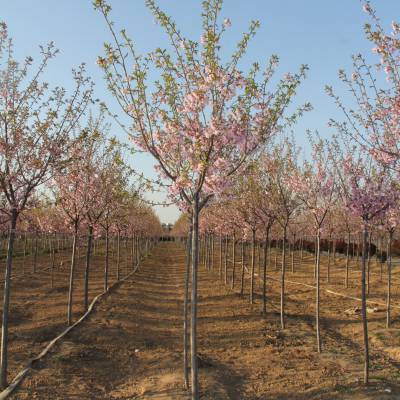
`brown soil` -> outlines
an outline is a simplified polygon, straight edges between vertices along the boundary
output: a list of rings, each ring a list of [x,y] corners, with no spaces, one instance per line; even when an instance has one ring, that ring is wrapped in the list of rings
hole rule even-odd
[[[360,313],[347,314],[343,311],[359,306],[359,302],[322,292],[321,311],[322,355],[316,352],[314,326],[314,289],[287,283],[287,328],[281,331],[279,323],[279,283],[269,278],[268,291],[268,312],[266,316],[261,315],[260,285],[254,306],[249,304],[247,295],[249,284],[246,280],[246,296],[240,297],[237,288],[230,290],[218,279],[218,258],[216,253],[215,270],[210,273],[201,265],[199,291],[199,330],[200,386],[202,399],[394,399],[400,397],[400,325],[398,320],[399,310],[393,312],[394,322],[390,330],[385,329],[385,313],[379,310],[369,315],[371,344],[371,385],[367,388],[361,384],[363,360]],[[13,398],[24,399],[188,399],[182,388],[182,302],[184,267],[184,249],[177,244],[172,242],[159,244],[137,273],[102,300],[90,317],[66,337],[26,379]],[[55,297],[45,296],[41,293],[39,300],[45,324],[27,326],[24,319],[38,310],[23,307],[21,301],[14,305],[20,314],[16,314],[14,341],[18,331],[25,350],[24,355],[14,344],[11,350],[13,370],[38,351],[53,334],[53,314],[57,314]],[[358,297],[359,271],[355,266],[352,271],[351,288],[343,289],[343,259],[338,259],[332,270],[331,289]],[[289,280],[312,284],[312,255],[300,266],[297,253],[294,273],[290,272],[290,259],[287,276]],[[379,280],[379,274],[371,274],[371,298],[383,301],[385,286]],[[273,278],[279,278],[279,272],[274,270],[273,261],[269,271]],[[400,297],[394,289],[394,302],[400,305]],[[32,331],[39,339],[32,345]],[[94,280],[101,287],[100,274]],[[39,288],[26,289],[39,293]]]

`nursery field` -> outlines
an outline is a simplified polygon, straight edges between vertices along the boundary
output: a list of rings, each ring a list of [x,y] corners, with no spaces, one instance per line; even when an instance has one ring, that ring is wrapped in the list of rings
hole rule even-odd
[[[363,361],[360,303],[351,297],[360,297],[358,284],[360,271],[356,258],[350,264],[349,289],[344,289],[344,258],[338,256],[331,266],[329,286],[323,279],[327,260],[324,253],[321,262],[321,327],[322,353],[316,353],[313,280],[314,255],[305,252],[300,265],[300,252],[296,251],[293,258],[294,273],[290,271],[292,258],[288,258],[286,282],[286,328],[281,330],[279,310],[280,292],[279,271],[274,268],[275,252],[272,248],[267,281],[267,315],[262,315],[261,281],[257,269],[254,305],[249,303],[249,274],[246,266],[243,296],[239,292],[239,279],[231,290],[231,260],[228,258],[228,286],[219,276],[218,252],[214,253],[213,268],[208,269],[202,264],[199,270],[198,343],[200,399],[394,399],[400,397],[400,354],[398,343],[400,336],[400,310],[399,275],[397,265],[393,269],[392,324],[390,330],[385,328],[385,307],[379,304],[368,304],[371,363],[370,385],[362,385]],[[137,271],[103,298],[90,316],[59,342],[45,358],[35,366],[13,397],[17,399],[188,399],[189,394],[183,390],[182,345],[182,309],[184,288],[185,248],[177,242],[160,242],[142,263]],[[15,301],[11,304],[12,320],[10,328],[10,370],[11,376],[65,326],[67,272],[60,267],[55,274],[54,289],[50,288],[49,272],[43,271],[14,281]],[[385,268],[381,282],[380,265],[371,259],[370,289],[369,300],[385,304]],[[102,257],[99,249],[93,260],[91,296],[102,291]],[[81,313],[80,272],[77,268],[76,311]],[[115,273],[115,259],[109,264]],[[329,294],[325,289],[344,295]]]

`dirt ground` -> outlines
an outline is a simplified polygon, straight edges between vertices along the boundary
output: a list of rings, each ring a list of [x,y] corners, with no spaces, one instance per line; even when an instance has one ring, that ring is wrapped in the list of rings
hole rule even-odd
[[[361,383],[363,359],[360,314],[347,315],[344,311],[359,306],[356,301],[322,292],[321,314],[322,354],[316,352],[314,325],[314,289],[287,283],[287,328],[282,331],[279,324],[279,284],[270,277],[268,287],[268,313],[264,317],[261,313],[260,283],[257,283],[256,303],[251,306],[248,301],[248,278],[246,282],[246,295],[241,298],[237,287],[233,290],[226,288],[218,278],[218,258],[216,254],[214,271],[209,272],[202,266],[200,270],[199,299],[199,328],[200,386],[202,399],[395,399],[400,397],[400,325],[397,310],[393,314],[393,328],[385,330],[385,311],[379,308],[369,315],[371,351],[371,383],[367,389]],[[93,314],[54,348],[44,361],[39,363],[12,398],[22,399],[188,399],[182,388],[182,309],[184,249],[176,243],[166,242],[158,245],[150,256],[130,279],[119,286],[97,306]],[[332,269],[331,289],[352,295],[358,295],[359,272],[353,260],[351,287],[345,291],[342,282],[344,260],[338,258]],[[294,274],[288,266],[287,279],[312,284],[312,255],[308,254],[301,267],[296,253]],[[371,298],[384,300],[384,284],[376,273],[371,275]],[[34,345],[17,357],[12,351],[13,365],[23,365],[22,359],[34,354],[46,343],[44,339],[39,345]],[[47,306],[47,320],[50,324],[55,311],[49,296]],[[279,278],[279,272],[274,270],[273,257],[269,271],[272,278]],[[22,321],[14,335],[27,329]],[[32,345],[31,337],[25,337],[25,346]],[[400,304],[396,285],[394,303]],[[41,305],[44,312],[45,295]],[[374,271],[379,267],[371,266]]]

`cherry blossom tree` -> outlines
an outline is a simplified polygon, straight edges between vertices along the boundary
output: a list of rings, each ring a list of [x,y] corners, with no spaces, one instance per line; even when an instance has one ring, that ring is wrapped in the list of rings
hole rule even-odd
[[[51,90],[48,84],[40,80],[49,61],[56,56],[57,51],[52,43],[41,48],[42,58],[35,72],[32,72],[33,59],[28,57],[21,64],[14,59],[12,41],[8,35],[6,23],[1,23],[0,29],[0,186],[5,200],[0,212],[8,217],[10,229],[4,291],[2,325],[0,386],[4,388],[7,384],[7,361],[8,323],[10,292],[10,280],[11,276],[15,230],[20,213],[25,209],[36,189],[50,179],[55,170],[67,161],[66,157],[69,144],[69,135],[90,103],[92,96],[91,82],[85,76],[84,65],[72,72],[76,87],[69,98],[64,88],[58,87]]]
[[[281,277],[280,311],[281,329],[285,329],[285,289],[286,257],[287,233],[289,224],[296,215],[297,210],[299,209],[300,203],[292,183],[294,176],[296,176],[298,168],[297,163],[298,150],[292,141],[287,139],[282,142],[275,145],[271,152],[264,157],[262,161],[262,167],[269,176],[270,184],[273,188],[270,193],[277,197],[273,200],[276,205],[276,219],[282,230],[282,254]]]
[[[345,100],[340,98],[330,86],[326,88],[327,93],[333,98],[345,117],[345,121],[330,120],[331,125],[344,134],[357,142],[380,163],[391,168],[395,168],[399,173],[400,149],[400,131],[399,127],[400,115],[400,25],[397,21],[392,21],[392,28],[390,34],[386,32],[376,12],[369,1],[365,1],[363,8],[370,18],[372,22],[365,24],[364,28],[366,37],[373,45],[373,52],[380,58],[375,65],[369,65],[364,56],[360,54],[353,56],[353,71],[350,75],[343,70],[339,70],[339,76],[348,88],[355,103],[353,107],[346,104]]]
[[[98,64],[104,69],[109,88],[132,123],[128,132],[135,144],[155,158],[161,177],[170,181],[170,195],[175,201],[184,203],[183,207],[190,208],[193,220],[192,258],[191,331],[191,386],[193,400],[198,398],[197,359],[197,306],[198,226],[199,213],[209,200],[231,183],[233,178],[260,146],[280,130],[284,124],[293,122],[298,115],[311,107],[307,104],[285,120],[285,112],[305,74],[307,68],[303,66],[298,74],[287,74],[273,89],[270,82],[278,61],[274,55],[261,75],[259,63],[255,63],[247,75],[239,70],[239,63],[246,51],[249,40],[254,36],[259,23],[253,22],[227,63],[222,63],[221,39],[230,26],[229,22],[220,23],[221,1],[203,1],[203,32],[201,43],[185,38],[172,19],[157,6],[154,0],[148,0],[146,4],[168,36],[170,44],[170,49],[157,49],[144,57],[139,55],[124,29],[118,37],[110,18],[111,7],[102,0],[95,0],[95,7],[101,11],[111,31],[114,42],[105,46],[105,56],[98,59]],[[154,82],[150,81],[150,69],[154,70],[160,78]],[[156,88],[150,93],[150,87]]]
[[[336,201],[335,170],[335,165],[327,146],[320,138],[315,141],[310,138],[312,146],[312,157],[310,161],[305,161],[302,170],[298,170],[298,173],[293,175],[292,184],[299,199],[311,214],[313,219],[316,236],[316,258],[315,262],[316,272],[316,325],[317,347],[318,352],[321,352],[321,345],[319,317],[320,311],[320,258],[321,230],[329,211]]]
[[[340,162],[341,164],[338,170],[341,178],[341,189],[343,190],[346,201],[346,205],[350,212],[362,220],[362,249],[361,272],[361,289],[363,333],[364,345],[364,383],[368,385],[369,379],[369,354],[368,329],[366,299],[366,273],[368,233],[372,224],[376,223],[379,218],[384,218],[387,213],[397,202],[398,193],[393,186],[386,173],[373,163],[371,159],[366,156],[355,148],[351,148],[345,153]]]

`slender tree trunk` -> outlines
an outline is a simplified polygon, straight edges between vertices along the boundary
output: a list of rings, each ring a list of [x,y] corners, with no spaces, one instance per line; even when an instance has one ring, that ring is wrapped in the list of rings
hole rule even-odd
[[[244,291],[244,284],[245,266],[245,261],[244,256],[245,258],[244,251],[244,242],[242,239],[241,244],[241,283],[240,294],[243,295]]]
[[[331,255],[331,246],[332,244],[330,239],[329,238],[328,245],[328,253],[327,270],[327,282],[329,285],[330,281],[330,273]]]
[[[251,257],[251,272],[250,291],[250,304],[253,304],[254,302],[254,283],[255,263],[255,244],[256,240],[255,239],[256,233],[255,229],[252,229],[252,247],[251,252],[252,250]]]
[[[285,330],[285,281],[286,259],[286,242],[287,226],[286,224],[283,228],[282,249],[282,254],[281,275],[281,283],[280,304],[280,312],[281,328]]]
[[[271,240],[269,240],[268,243],[268,265],[271,265],[272,264],[271,260],[272,260],[271,243]]]
[[[117,236],[117,262],[116,269],[117,267],[116,276],[117,281],[121,280],[120,279],[120,254],[121,250],[120,239],[121,234],[120,229],[118,229]]]
[[[69,290],[68,301],[67,322],[68,326],[71,326],[72,322],[72,316],[73,294],[73,288],[74,278],[76,259],[77,238],[78,234],[78,224],[79,223],[75,222],[73,238],[72,251],[71,265],[70,269]]]
[[[129,256],[128,243],[128,239],[126,236],[124,240],[125,246],[125,274],[127,275],[129,272]]]
[[[291,272],[294,273],[294,244],[292,244],[291,247]]]
[[[321,349],[320,326],[320,272],[320,227],[318,227],[317,232],[316,245],[317,243],[316,252],[316,329],[317,345],[317,349],[318,353],[321,353]]]
[[[300,263],[299,267],[301,268],[303,259],[303,251],[304,239],[302,236],[300,244],[301,247],[300,250],[300,261],[299,265]]]
[[[27,234],[25,231],[24,238],[24,244],[23,253],[22,268],[22,272],[24,276],[25,274],[25,270],[26,258],[27,242]]]
[[[109,228],[108,225],[106,229],[105,250],[105,255],[104,274],[104,291],[106,292],[108,289],[108,279],[109,259]]]
[[[2,323],[1,340],[0,367],[0,385],[1,389],[5,389],[7,386],[8,354],[8,332],[9,312],[9,308],[11,288],[11,279],[13,256],[15,236],[15,232],[18,215],[17,211],[13,208],[11,216],[8,242],[6,266],[4,282],[3,305]]]
[[[192,400],[198,400],[199,396],[198,385],[198,370],[197,347],[197,287],[198,259],[199,253],[198,255],[199,217],[199,203],[198,194],[196,194],[193,206],[193,224],[192,247],[192,264],[191,309],[191,322],[190,331],[191,353],[191,394]]]
[[[264,248],[263,267],[263,313],[265,316],[266,312],[266,291],[267,275],[266,277],[267,269],[267,254],[269,238],[269,229],[266,230],[266,235],[264,244]]]
[[[51,246],[51,289],[55,288],[54,287],[54,277],[55,259],[55,244]]]
[[[222,252],[222,248],[223,244],[222,239],[222,235],[220,235],[219,245],[220,243],[219,250],[219,278],[222,279],[222,262],[223,264],[222,257],[223,259]]]
[[[228,236],[226,235],[225,239],[225,243],[224,260],[224,282],[226,286],[228,282],[227,274],[228,262]]]
[[[336,238],[333,243],[333,265],[337,264],[336,263]]]
[[[235,282],[235,278],[236,260],[236,236],[234,231],[232,239],[232,275],[231,288],[234,289]]]
[[[190,273],[191,257],[192,235],[192,229],[190,226],[189,236],[188,234],[186,249],[186,261],[184,289],[183,321],[184,333],[184,347],[183,352],[184,358],[183,362],[184,376],[184,384],[186,389],[190,388],[189,387],[189,370],[188,333],[188,327],[189,323],[188,319],[189,293]]]
[[[317,240],[315,237],[314,248],[314,280],[316,280],[317,270]]]
[[[367,247],[367,287],[367,293],[369,296],[370,292],[370,267],[371,257],[370,252],[371,254],[371,248],[372,232],[370,232],[369,235]]]
[[[33,269],[33,273],[36,273],[37,267],[38,248],[38,234],[39,233],[35,232],[35,243],[34,252]]]
[[[86,260],[85,272],[84,279],[84,308],[86,312],[88,308],[88,298],[89,278],[90,268],[91,252],[92,246],[93,230],[93,226],[90,225],[88,229],[87,245]]]
[[[362,317],[363,328],[364,348],[364,383],[368,385],[369,379],[369,354],[368,331],[367,313],[366,294],[366,265],[367,249],[368,231],[366,223],[364,223],[362,239],[362,263],[361,267],[362,271],[361,283],[361,287],[362,311],[361,309]]]
[[[210,265],[212,272],[214,269],[214,256],[215,252],[214,254],[215,248],[215,238],[213,233],[212,237],[211,246],[211,267]]]
[[[392,264],[392,248],[393,234],[393,230],[390,230],[389,235],[388,245],[387,264],[387,299],[386,304],[387,302],[386,323],[386,327],[389,328],[391,324],[391,286]]]
[[[347,242],[346,257],[345,274],[345,287],[348,288],[349,272],[349,264],[350,246],[350,233],[348,233]]]

